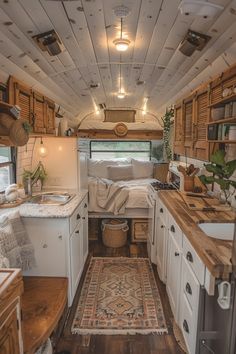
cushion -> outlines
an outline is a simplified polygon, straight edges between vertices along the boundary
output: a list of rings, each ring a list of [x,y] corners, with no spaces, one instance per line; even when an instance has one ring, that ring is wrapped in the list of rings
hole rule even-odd
[[[133,159],[131,160],[133,167],[133,173],[134,179],[145,178],[153,178],[153,163],[148,161],[142,161]]]
[[[116,165],[114,166],[121,165],[126,165],[130,163],[130,159],[122,158],[116,158],[118,159],[110,160],[99,160],[89,159],[88,162],[88,175],[92,177],[106,178],[110,178],[108,176],[107,166]]]
[[[125,165],[121,166],[107,166],[108,174],[108,178],[114,181],[123,180],[128,180],[133,179],[133,166],[131,165]]]

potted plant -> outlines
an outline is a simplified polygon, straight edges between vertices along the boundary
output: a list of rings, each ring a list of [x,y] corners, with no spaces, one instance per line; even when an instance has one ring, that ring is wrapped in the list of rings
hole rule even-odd
[[[164,148],[164,152],[165,158],[167,161],[168,162],[172,160],[172,150],[170,142],[170,133],[171,129],[172,119],[174,116],[174,109],[172,108],[168,109],[166,109],[166,113],[165,114],[162,118],[163,126],[163,136]]]
[[[47,175],[47,174],[43,165],[40,160],[34,171],[26,170],[24,168],[23,179],[24,187],[27,194],[29,193],[29,183],[31,184],[31,188],[34,185],[39,181],[38,191],[41,191],[44,181]]]
[[[226,154],[224,150],[218,150],[213,154],[212,154],[210,159],[210,163],[204,165],[207,171],[213,174],[212,176],[208,176],[202,175],[199,177],[202,183],[206,185],[209,184],[217,183],[220,187],[224,195],[225,202],[228,203],[228,199],[234,194],[236,186],[236,182],[230,178],[236,170],[236,160],[232,160],[226,162],[225,157]]]

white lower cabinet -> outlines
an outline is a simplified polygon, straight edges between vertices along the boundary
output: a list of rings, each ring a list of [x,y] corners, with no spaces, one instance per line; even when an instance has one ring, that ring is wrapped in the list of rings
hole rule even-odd
[[[167,273],[167,279],[166,288],[169,300],[174,317],[177,323],[179,322],[179,299],[180,292],[181,270],[181,265],[182,259],[181,255],[182,251],[179,246],[172,234],[169,234],[168,252]]]
[[[162,282],[166,283],[167,271],[167,267],[168,245],[168,231],[166,219],[167,211],[163,204],[159,201],[157,209],[156,222],[155,235],[156,233],[156,260],[157,270],[160,278]]]
[[[68,277],[68,305],[71,306],[83,269],[88,253],[88,229],[87,224],[88,220],[87,211],[87,195],[81,202],[71,216],[66,218],[34,218],[23,218],[23,221],[35,250],[36,267],[23,273],[24,275],[39,276]]]

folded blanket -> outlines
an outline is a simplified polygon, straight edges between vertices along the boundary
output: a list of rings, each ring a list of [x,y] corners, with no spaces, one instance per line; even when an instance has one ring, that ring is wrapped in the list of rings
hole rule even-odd
[[[36,264],[33,245],[32,244],[18,212],[14,212],[0,217],[0,252],[3,256],[9,260],[10,267],[20,268],[23,270],[28,270],[36,266]]]

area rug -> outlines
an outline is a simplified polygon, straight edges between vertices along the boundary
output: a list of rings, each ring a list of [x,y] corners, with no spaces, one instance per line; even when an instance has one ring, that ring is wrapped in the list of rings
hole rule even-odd
[[[151,265],[148,258],[128,258],[124,257],[120,258],[99,258],[92,258],[86,274],[71,330],[75,334],[106,334],[110,335],[125,334],[144,334],[155,333],[160,334],[167,333],[167,329],[160,297]]]

